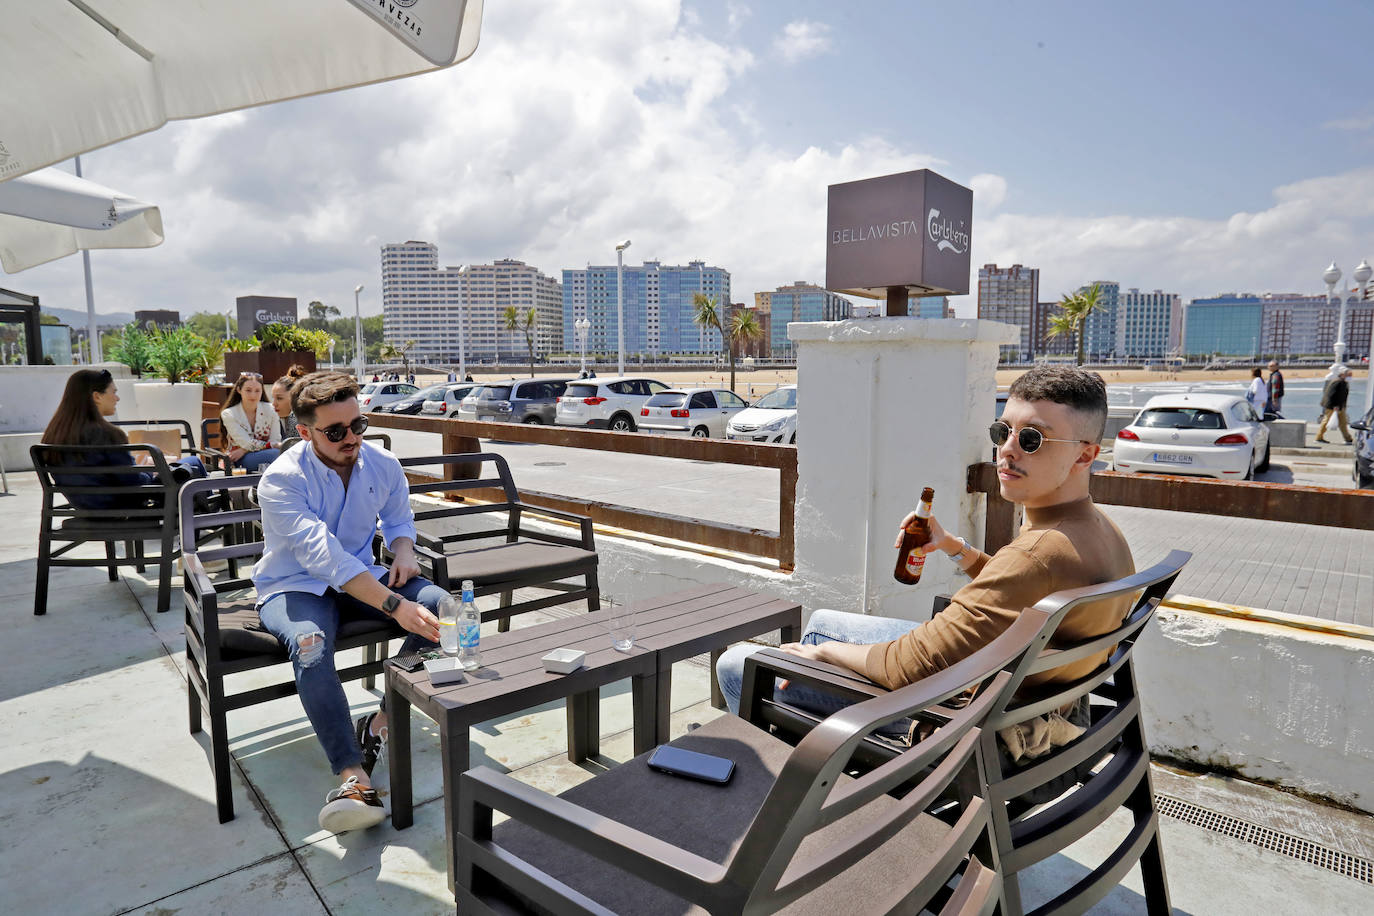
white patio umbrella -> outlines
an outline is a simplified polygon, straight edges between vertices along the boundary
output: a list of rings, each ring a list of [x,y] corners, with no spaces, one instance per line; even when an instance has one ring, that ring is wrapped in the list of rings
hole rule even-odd
[[[170,120],[192,118],[412,75],[458,63],[475,52],[480,30],[483,0],[62,0],[0,0],[0,182],[158,127]]]
[[[47,168],[0,183],[0,264],[6,272],[13,273],[87,249],[147,248],[163,242],[163,225],[158,207],[55,168]]]

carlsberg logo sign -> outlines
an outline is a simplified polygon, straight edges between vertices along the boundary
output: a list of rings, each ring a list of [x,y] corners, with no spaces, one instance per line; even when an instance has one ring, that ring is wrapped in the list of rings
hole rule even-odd
[[[949,251],[960,255],[968,252],[969,236],[965,224],[961,221],[957,227],[951,220],[941,218],[941,210],[932,207],[926,217],[926,231],[931,241],[936,242],[938,251]]]

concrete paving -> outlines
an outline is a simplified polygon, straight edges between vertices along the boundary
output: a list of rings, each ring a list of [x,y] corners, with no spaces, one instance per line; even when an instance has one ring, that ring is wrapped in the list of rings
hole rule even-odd
[[[323,756],[295,697],[230,714],[236,820],[220,826],[216,820],[206,735],[187,734],[183,636],[178,613],[155,614],[153,583],[130,571],[112,584],[101,569],[57,572],[47,616],[32,616],[34,531],[38,520],[38,492],[31,475],[11,476],[13,495],[0,498],[0,620],[6,632],[0,678],[0,727],[9,740],[0,775],[0,821],[10,839],[0,860],[0,910],[16,913],[452,913],[446,885],[437,730],[422,714],[414,714],[415,826],[399,833],[388,826],[338,837],[319,830],[315,817],[331,782]],[[1374,886],[1168,817],[1161,824],[1176,913],[1281,913],[1349,913],[1369,911]],[[604,690],[602,755],[579,766],[565,760],[562,704],[551,704],[473,729],[474,760],[554,793],[624,761],[632,754],[627,684]],[[1157,791],[1366,858],[1374,857],[1374,818],[1333,809],[1263,787],[1211,777],[1182,775],[1156,768]],[[1117,825],[1110,824],[1026,875],[1027,900],[1045,897],[1095,864]],[[672,734],[719,714],[707,704],[708,673],[701,659],[676,666]],[[1133,873],[1094,913],[1141,913],[1140,881]],[[370,709],[378,698],[354,683],[347,691],[355,711]],[[385,798],[387,771],[383,763],[376,774]]]

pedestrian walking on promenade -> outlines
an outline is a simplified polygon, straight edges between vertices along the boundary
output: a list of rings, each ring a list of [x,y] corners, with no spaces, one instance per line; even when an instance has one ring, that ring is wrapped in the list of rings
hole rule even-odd
[[[1277,361],[1272,359],[1268,364],[1270,374],[1268,382],[1268,402],[1267,409],[1276,414],[1281,414],[1281,403],[1284,396],[1284,380]]]
[[[1262,415],[1264,411],[1268,397],[1268,388],[1262,376],[1262,370],[1256,366],[1252,371],[1252,380],[1246,394],[1246,399],[1257,412]]]
[[[1338,364],[1324,387],[1321,402],[1323,410],[1316,439],[1317,443],[1326,443],[1325,435],[1328,423],[1334,415],[1338,420],[1340,430],[1347,445],[1354,441],[1349,430],[1346,409],[1349,390],[1348,380],[1354,373],[1346,366]]]

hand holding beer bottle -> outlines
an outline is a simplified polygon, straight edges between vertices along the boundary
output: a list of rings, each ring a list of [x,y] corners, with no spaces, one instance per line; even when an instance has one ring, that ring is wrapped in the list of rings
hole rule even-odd
[[[917,510],[907,515],[901,523],[894,546],[898,551],[897,565],[894,571],[894,579],[905,584],[915,584],[919,581],[924,564],[925,555],[942,547],[951,537],[931,514],[931,504],[933,500],[933,488],[924,488]]]

